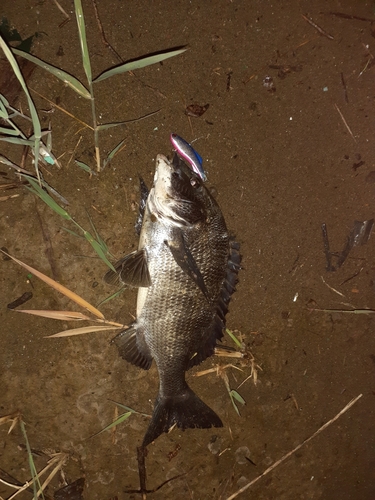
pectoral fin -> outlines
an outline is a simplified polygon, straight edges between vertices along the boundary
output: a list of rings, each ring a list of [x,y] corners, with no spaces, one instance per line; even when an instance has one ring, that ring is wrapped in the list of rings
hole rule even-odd
[[[108,284],[126,284],[135,287],[147,287],[151,285],[151,280],[148,268],[146,250],[142,249],[143,250],[135,251],[119,260],[114,266],[117,272],[110,270],[105,274],[104,279]]]
[[[209,302],[209,295],[202,275],[198,267],[196,262],[189,249],[186,245],[183,236],[181,232],[176,230],[172,238],[165,242],[172,254],[176,262],[181,268],[196,284],[202,292],[207,300]]]

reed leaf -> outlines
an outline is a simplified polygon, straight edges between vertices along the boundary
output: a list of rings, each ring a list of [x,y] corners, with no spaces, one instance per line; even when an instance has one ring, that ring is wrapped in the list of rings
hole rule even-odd
[[[7,119],[9,116],[5,103],[4,104],[1,98],[0,100],[0,118],[5,119]],[[3,97],[1,94],[0,97]]]
[[[39,172],[38,165],[39,155],[39,151],[41,136],[41,126],[38,114],[36,108],[32,99],[25,81],[21,72],[18,64],[11,50],[0,35],[0,44],[4,52],[6,57],[10,63],[12,67],[13,71],[22,87],[26,95],[31,115],[32,120],[35,139],[33,149],[34,147],[35,161],[35,168],[37,175],[39,183],[41,182]]]
[[[19,130],[9,128],[1,127],[0,128],[0,133],[3,134],[13,136],[19,136],[20,134]]]
[[[133,61],[128,62],[121,65],[105,71],[92,81],[95,83],[102,81],[112,76],[120,74],[142,68],[163,61],[167,59],[181,54],[187,50],[185,47],[181,49],[166,51],[162,53],[156,54],[149,56],[144,56]]]
[[[67,321],[71,321],[94,320],[88,316],[78,312],[70,311],[61,311],[55,310],[57,311],[47,310],[26,310],[14,309],[15,311],[47,318]]]
[[[34,498],[37,499],[39,495],[38,496],[38,491],[41,490],[41,498],[43,499],[45,498],[43,493],[39,479],[38,473],[34,463],[33,456],[27,435],[24,423],[21,419],[20,424],[21,430],[25,440],[26,447],[31,475],[32,477],[32,487],[33,485]]]
[[[106,326],[102,325],[104,326],[90,326],[78,328],[62,331],[52,335],[47,336],[44,338],[61,338],[63,337],[79,335],[101,331],[110,330],[118,330],[119,328],[123,328],[123,326]]]
[[[230,336],[233,341],[239,348],[240,349],[244,348],[243,347],[241,343],[233,333],[233,332],[228,329],[226,329],[226,333]]]
[[[146,114],[140,117],[119,122],[108,123],[99,125],[98,124],[97,129],[98,131],[105,130],[115,127],[125,125],[131,123],[137,122],[152,116],[160,112],[160,109],[157,110]]]
[[[79,34],[80,43],[81,47],[82,59],[83,65],[89,85],[92,81],[92,74],[88,48],[87,44],[85,24],[82,5],[81,0],[74,0],[74,4]]]
[[[0,141],[3,141],[15,144],[24,146],[28,146],[32,148],[35,145],[35,141],[13,137],[0,137]]]
[[[26,178],[32,187],[28,189],[42,199],[42,201],[46,203],[50,208],[63,218],[67,220],[73,220],[69,213],[65,210],[47,193],[39,186],[37,182],[29,177]]]
[[[126,420],[131,416],[133,412],[131,411],[129,411],[121,415],[114,421],[98,432],[92,436],[90,437],[94,437],[99,435],[106,431],[110,430],[111,428],[115,427],[120,424]]]
[[[64,286],[58,283],[44,274],[30,266],[12,256],[0,249],[1,252],[23,267],[50,286],[67,297],[71,300],[89,311],[97,317],[101,319],[105,319],[103,314],[97,309],[81,297]]]
[[[88,231],[84,231],[84,235],[87,241],[90,243],[94,250],[103,261],[112,271],[116,272],[115,268],[105,255],[105,251],[102,247],[93,237]]]
[[[89,92],[79,80],[70,74],[66,72],[61,69],[49,64],[42,60],[26,52],[13,48],[12,50],[15,54],[20,56],[30,61],[46,70],[50,73],[64,82],[68,86],[74,90],[78,94],[87,99],[92,98]]]
[[[104,160],[103,164],[103,168],[110,162],[119,150],[123,145],[125,143],[126,139],[123,139],[108,155],[106,160]]]
[[[91,175],[95,174],[96,176],[96,172],[94,172],[88,165],[81,161],[77,160],[75,160],[75,163],[83,170],[87,172]]]

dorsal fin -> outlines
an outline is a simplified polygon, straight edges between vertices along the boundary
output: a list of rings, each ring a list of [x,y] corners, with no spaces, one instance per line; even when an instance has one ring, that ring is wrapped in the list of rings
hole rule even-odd
[[[228,311],[228,304],[232,295],[235,290],[235,286],[237,282],[237,276],[240,266],[241,257],[239,251],[239,244],[231,240],[230,245],[230,252],[228,258],[227,269],[227,273],[223,283],[221,291],[216,308],[216,312],[209,328],[210,331],[204,344],[200,346],[194,356],[189,360],[188,369],[200,363],[213,354],[218,340],[222,339],[225,326],[225,316]]]

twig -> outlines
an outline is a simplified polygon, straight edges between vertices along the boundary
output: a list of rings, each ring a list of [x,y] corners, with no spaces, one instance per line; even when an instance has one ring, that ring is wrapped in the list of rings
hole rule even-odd
[[[65,19],[64,24],[71,19],[69,15],[63,8],[57,0],[53,0],[58,9],[61,11],[66,18],[66,21]]]
[[[351,136],[355,143],[356,142],[357,142],[352,132],[343,115],[338,106],[335,103],[335,106],[344,124]]]
[[[328,313],[340,313],[359,314],[374,314],[375,310],[371,309],[354,309],[350,310],[338,309],[318,309],[316,308],[312,310],[314,311],[318,311]]]
[[[55,281],[58,281],[60,277],[56,264],[52,243],[47,225],[45,225],[38,209],[37,200],[35,197],[35,208],[38,220],[40,225],[43,238],[44,242],[46,246],[45,250],[45,254],[48,260],[52,272],[52,276]]]
[[[344,281],[340,283],[340,286],[346,283],[352,279],[359,275],[364,268],[365,267],[361,267],[360,269],[351,276],[345,279]]]
[[[322,231],[323,240],[324,246],[324,250],[326,258],[327,265],[326,266],[326,270],[330,272],[335,271],[335,269],[331,262],[332,256],[330,249],[328,235],[327,231],[327,227],[325,223],[323,223],[321,227]]]
[[[345,101],[348,103],[349,103],[347,89],[346,83],[345,81],[343,72],[341,72],[341,80],[344,90]]]
[[[54,107],[63,112],[83,125],[91,130],[94,130],[93,127],[84,122],[72,114],[68,111],[61,107],[44,96],[40,94],[35,90],[29,87],[29,91],[30,90],[34,93],[48,102]]]
[[[334,292],[341,296],[345,298],[345,295],[340,292],[332,287],[324,280],[323,276],[321,276],[321,278],[324,284],[326,284],[327,287]]]
[[[99,14],[96,2],[96,0],[92,0],[93,5],[95,13],[95,15],[98,25],[101,36],[103,43],[114,55],[119,61],[119,62],[123,63],[124,61],[122,58],[107,40],[104,31],[102,24],[99,17]]]
[[[374,23],[375,19],[367,18],[360,17],[355,15],[350,15],[343,13],[337,12],[333,12],[331,11],[326,14],[331,15],[341,18],[351,20],[358,20],[372,23],[373,21]]]
[[[302,17],[312,26],[320,33],[324,36],[333,41],[334,37],[325,31],[311,20],[311,19],[306,16],[302,14]]]
[[[336,416],[327,422],[322,426],[312,435],[292,450],[285,455],[279,460],[273,464],[260,475],[233,494],[226,500],[232,500],[245,491],[251,486],[274,469],[288,458],[306,444],[314,438],[321,432],[334,422],[361,398],[362,393],[348,403]]]

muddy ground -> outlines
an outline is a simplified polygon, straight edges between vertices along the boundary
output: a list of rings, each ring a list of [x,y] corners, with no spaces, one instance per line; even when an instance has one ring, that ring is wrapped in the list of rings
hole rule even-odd
[[[375,309],[375,239],[354,248],[338,271],[327,272],[320,225],[326,223],[332,252],[341,252],[355,220],[364,221],[375,217],[374,102],[375,2],[345,0],[270,2],[258,0],[105,2],[97,0],[98,12],[107,39],[124,60],[186,44],[190,47],[183,55],[144,69],[107,80],[94,86],[100,122],[131,120],[160,109],[153,117],[101,133],[102,158],[124,138],[126,146],[103,172],[91,177],[73,163],[75,157],[95,168],[92,131],[57,109],[35,92],[90,124],[90,104],[43,69],[35,69],[28,81],[44,127],[52,123],[54,153],[61,158],[62,170],[52,167],[43,171],[47,181],[69,200],[68,212],[87,230],[91,229],[85,208],[117,259],[136,248],[134,201],[138,201],[138,173],[151,185],[156,153],[171,154],[170,131],[191,140],[204,159],[210,185],[214,186],[228,226],[241,244],[243,271],[227,317],[229,329],[239,331],[259,366],[257,386],[250,378],[237,390],[246,402],[237,417],[222,379],[214,373],[196,379],[196,372],[232,362],[213,357],[187,375],[190,385],[223,419],[224,429],[174,431],[150,445],[147,461],[148,487],[153,490],[166,479],[183,474],[147,498],[226,499],[304,441],[361,393],[363,397],[346,413],[237,498],[292,500],[297,499],[375,500],[375,356],[374,317],[370,314],[323,312],[315,309],[354,310]],[[139,498],[125,490],[139,488],[136,453],[149,419],[135,414],[112,432],[89,438],[115,419],[115,400],[149,415],[157,392],[158,380],[156,367],[145,373],[121,360],[110,341],[113,331],[59,339],[44,337],[77,324],[23,315],[6,307],[25,292],[33,292],[32,299],[19,309],[80,309],[11,261],[0,258],[0,416],[21,411],[38,471],[43,468],[52,452],[68,452],[67,463],[46,489],[49,499],[60,486],[85,477],[84,499],[97,500]],[[74,237],[61,228],[75,229],[24,188],[0,193],[19,195],[0,203],[0,244],[16,257],[46,273],[96,305],[115,290],[101,281],[106,269],[85,240]],[[85,81],[72,2],[59,2],[73,18],[61,28],[64,17],[53,1],[1,1],[0,12],[24,38],[38,31],[32,53]],[[23,483],[30,477],[24,438],[18,425],[8,436],[9,425],[0,426],[0,470]],[[94,76],[119,62],[102,41],[91,0],[83,1]],[[129,324],[135,311],[136,291],[129,290],[100,308],[108,319]],[[234,363],[244,371],[226,370],[232,390],[250,375],[251,365]],[[211,105],[203,116],[189,120],[184,111],[187,104]],[[22,149],[2,144],[1,153],[19,164]],[[1,164],[2,183],[17,179],[13,171]],[[0,483],[0,496],[7,499],[14,490]],[[320,32],[302,16],[312,19],[324,32]],[[28,110],[22,94],[16,104]],[[33,494],[25,491],[17,497],[28,500]],[[32,169],[30,156],[25,166]]]

